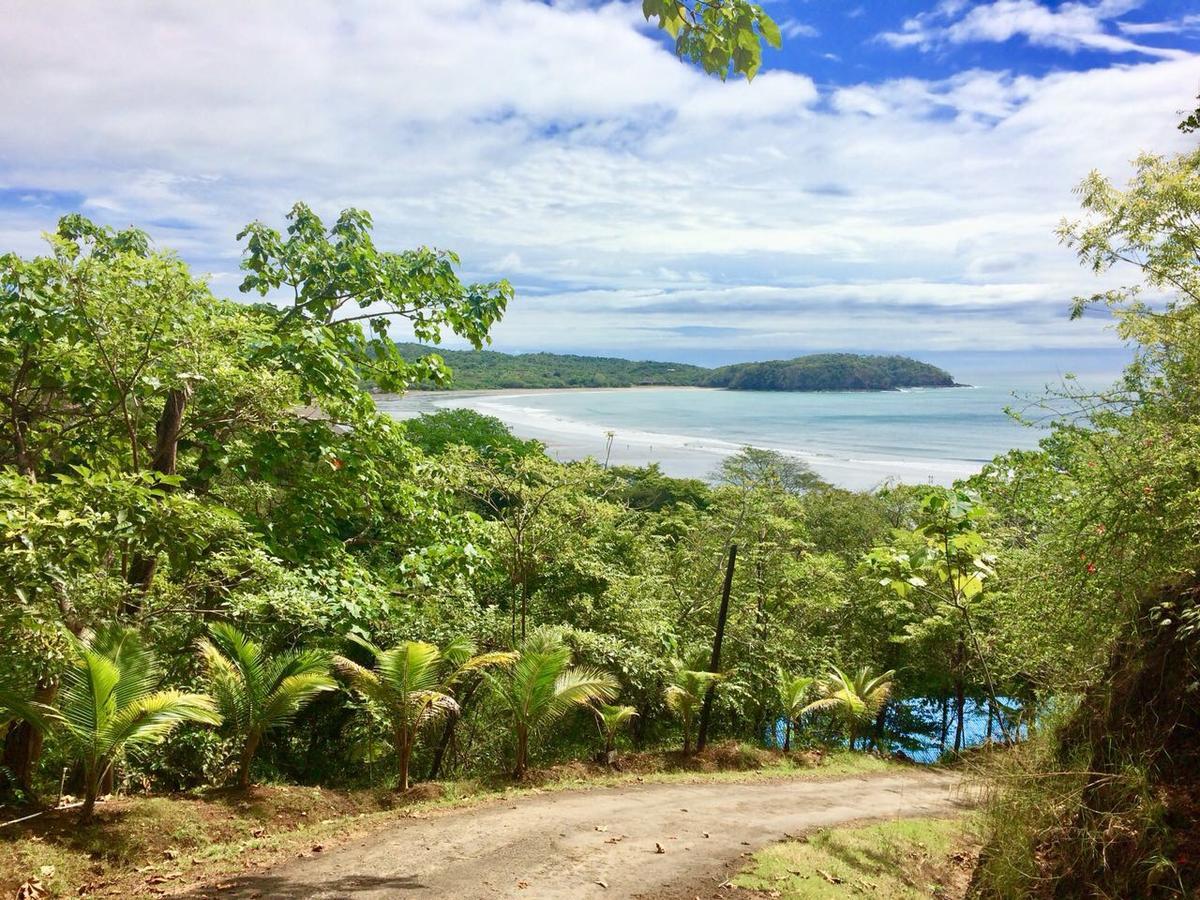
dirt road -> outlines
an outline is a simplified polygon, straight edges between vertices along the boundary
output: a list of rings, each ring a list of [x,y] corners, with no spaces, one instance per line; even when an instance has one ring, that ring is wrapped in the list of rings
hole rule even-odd
[[[744,860],[742,854],[806,829],[859,819],[948,814],[962,807],[950,775],[916,770],[901,774],[826,781],[784,780],[758,783],[652,784],[551,793],[403,820],[368,837],[243,879],[211,896],[250,898],[373,898],[414,896],[437,898],[613,898],[712,895],[713,888]]]

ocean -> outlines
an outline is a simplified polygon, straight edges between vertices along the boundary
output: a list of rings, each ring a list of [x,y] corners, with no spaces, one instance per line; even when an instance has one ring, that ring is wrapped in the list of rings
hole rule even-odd
[[[946,484],[977,472],[984,463],[1013,448],[1033,448],[1046,431],[1017,422],[1005,412],[1007,406],[1037,419],[1036,401],[1058,377],[1011,376],[966,387],[878,392],[756,392],[687,388],[584,389],[422,393],[376,399],[380,409],[402,419],[440,408],[466,407],[502,420],[519,436],[543,441],[550,455],[566,461],[590,456],[613,465],[659,463],[666,475],[709,478],[725,457],[748,445],[777,450],[801,458],[830,483],[852,489],[869,489],[889,481]]]

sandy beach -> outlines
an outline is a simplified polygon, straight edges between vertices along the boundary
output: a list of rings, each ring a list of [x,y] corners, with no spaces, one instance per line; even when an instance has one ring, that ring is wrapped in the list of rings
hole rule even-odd
[[[771,440],[741,441],[632,426],[613,420],[580,419],[548,408],[547,398],[573,394],[640,394],[667,393],[664,402],[680,397],[681,393],[729,396],[731,392],[711,388],[646,386],[630,388],[601,388],[417,391],[401,396],[381,395],[375,399],[380,409],[401,420],[448,408],[468,408],[503,420],[519,437],[541,441],[551,457],[565,461],[590,457],[616,465],[642,465],[657,462],[666,473],[677,477],[710,478],[725,457],[737,452],[748,443],[771,448],[803,460],[829,482],[852,489],[868,489],[888,481],[948,483],[974,473],[980,467],[977,461],[854,454],[835,454],[804,446],[784,433]],[[758,403],[763,394],[747,400]]]

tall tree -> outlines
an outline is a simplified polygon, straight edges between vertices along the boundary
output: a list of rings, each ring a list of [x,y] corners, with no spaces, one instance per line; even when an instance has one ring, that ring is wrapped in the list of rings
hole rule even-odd
[[[275,344],[265,350],[282,365],[302,372],[310,380],[322,379],[330,389],[343,382],[346,367],[388,390],[402,390],[414,380],[441,382],[449,374],[436,353],[407,363],[389,334],[394,322],[405,321],[420,342],[438,343],[445,328],[479,348],[489,341],[489,328],[501,318],[513,293],[508,281],[464,285],[454,271],[460,258],[452,252],[425,247],[397,252],[379,250],[374,243],[372,217],[364,210],[346,209],[329,229],[309,206],[297,202],[287,216],[286,235],[259,221],[247,225],[237,237],[246,242],[241,290],[286,301]]]

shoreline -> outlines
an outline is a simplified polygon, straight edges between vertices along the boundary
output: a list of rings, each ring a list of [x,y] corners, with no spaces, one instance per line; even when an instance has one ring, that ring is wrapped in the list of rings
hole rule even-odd
[[[404,395],[375,395],[376,406],[399,421],[447,409],[464,408],[501,420],[517,437],[541,441],[549,457],[565,462],[590,458],[616,466],[658,464],[667,476],[712,480],[722,461],[747,446],[775,451],[803,462],[834,486],[857,490],[874,488],[887,482],[948,484],[976,473],[991,454],[980,453],[978,458],[906,451],[898,446],[824,448],[807,433],[781,431],[773,435],[768,429],[742,439],[708,428],[680,425],[680,407],[673,403],[674,420],[647,418],[648,425],[625,425],[611,409],[563,410],[536,401],[551,395],[651,394],[670,390],[680,399],[703,392],[737,396],[738,401],[749,401],[748,420],[762,419],[752,408],[776,392],[734,391],[719,388],[648,385],[631,388],[543,388],[480,390],[414,391]],[[813,398],[818,404],[829,404],[834,394],[860,399],[874,394],[909,406],[901,397],[917,397],[935,389],[908,391],[850,392],[780,392],[779,396]],[[683,418],[687,423],[704,423],[705,410]],[[804,442],[788,438],[793,434]]]

